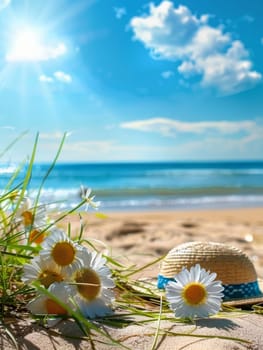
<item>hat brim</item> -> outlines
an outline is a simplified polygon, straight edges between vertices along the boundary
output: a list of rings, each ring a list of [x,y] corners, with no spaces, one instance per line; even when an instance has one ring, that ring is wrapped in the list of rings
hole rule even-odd
[[[255,305],[263,303],[263,293],[261,292],[258,296],[250,298],[234,299],[229,300],[225,301],[222,302],[222,306],[231,307],[251,308],[254,304]],[[157,279],[155,278],[142,278],[144,279],[140,279],[141,285],[142,286],[134,286],[135,290],[143,292],[144,288],[148,288],[150,287],[152,292],[157,295],[163,295],[164,292],[157,288]],[[257,279],[260,291],[263,291],[263,279]]]
[[[263,303],[263,293],[262,293],[257,296],[252,298],[233,299],[225,301],[223,301],[222,305],[224,306],[243,307],[250,307],[254,305]],[[262,279],[258,279],[258,283],[260,290],[263,290],[263,281]]]
[[[237,307],[250,307],[257,304],[263,303],[263,293],[262,293],[256,297],[251,298],[233,299],[227,301],[223,301],[222,305],[224,306]],[[258,279],[258,282],[260,290],[263,290],[263,281],[262,279]]]
[[[261,302],[263,307],[263,293],[262,293],[256,297],[251,298],[233,299],[226,301],[222,301],[222,306],[231,307],[250,308],[254,305],[261,304]],[[152,293],[158,296],[164,295],[164,290],[160,290],[157,286],[157,279],[155,278],[143,278],[138,280],[139,284],[140,285],[134,285],[133,288],[136,291],[143,294],[150,288]],[[259,287],[262,292],[263,289],[263,279],[258,279],[258,281]]]

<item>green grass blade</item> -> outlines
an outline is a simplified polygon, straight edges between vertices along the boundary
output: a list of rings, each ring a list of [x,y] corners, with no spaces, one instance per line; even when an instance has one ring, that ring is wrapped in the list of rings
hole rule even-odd
[[[53,169],[55,165],[56,164],[63,147],[67,134],[68,133],[64,133],[64,134],[61,141],[55,156],[51,164],[43,178],[39,187],[37,195],[35,201],[35,208],[37,207],[37,203],[38,203],[41,192],[44,185],[46,181]]]

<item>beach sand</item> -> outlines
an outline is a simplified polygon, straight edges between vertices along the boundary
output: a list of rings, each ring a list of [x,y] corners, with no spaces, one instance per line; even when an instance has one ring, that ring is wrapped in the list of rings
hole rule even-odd
[[[258,276],[263,279],[263,208],[245,208],[240,209],[217,210],[146,212],[112,213],[106,214],[105,218],[97,217],[91,213],[84,214],[83,219],[85,226],[85,237],[91,241],[96,240],[103,242],[114,257],[125,262],[142,266],[167,253],[172,248],[182,243],[191,241],[216,242],[229,244],[241,249],[247,254],[254,263]],[[79,220],[76,216],[67,220],[71,225],[71,232],[78,235],[80,228]],[[158,266],[154,266],[154,269],[150,272],[152,276],[156,276],[158,272]],[[149,276],[149,270],[147,270],[147,276]],[[67,226],[65,221],[63,227]]]
[[[170,249],[182,243],[192,241],[209,241],[225,243],[242,249],[254,263],[258,276],[263,279],[263,208],[241,208],[243,209],[147,212],[109,213],[103,218],[98,217],[92,212],[82,214],[82,222],[84,226],[84,237],[93,242],[97,240],[103,242],[109,253],[114,259],[134,268],[139,268],[166,254]],[[160,326],[162,330],[166,330],[166,335],[159,337],[155,349],[166,350],[182,349],[195,350],[215,349],[219,350],[228,349],[236,350],[241,349],[263,349],[263,315],[250,312],[226,312],[217,317],[197,321],[196,325],[162,321]],[[58,324],[53,330],[48,330],[25,319],[21,319],[16,322],[10,321],[9,326],[20,345],[22,349],[43,349],[47,350],[60,349],[66,350],[77,349],[92,349],[90,342],[59,337],[53,332],[57,331],[73,335],[78,335],[79,331],[76,325],[70,321]],[[135,350],[142,350],[151,349],[157,324],[155,322],[142,326],[134,323],[121,329],[106,328],[114,339],[121,340],[123,345]],[[159,262],[149,268],[142,271],[131,278],[141,278],[156,277],[159,271]],[[70,222],[72,233],[77,235],[80,231],[79,216],[74,214],[63,222],[65,229]],[[15,348],[2,330],[2,349],[11,349]],[[95,349],[121,349],[120,346],[107,345],[98,343]],[[214,338],[203,338],[193,337],[193,334],[212,335]],[[240,338],[249,342],[226,339],[224,337]],[[168,336],[168,331],[184,335]]]

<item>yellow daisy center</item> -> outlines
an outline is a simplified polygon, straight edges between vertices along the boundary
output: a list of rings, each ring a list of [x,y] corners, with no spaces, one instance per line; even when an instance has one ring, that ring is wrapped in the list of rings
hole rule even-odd
[[[51,299],[46,299],[45,304],[47,310],[47,314],[52,314],[63,315],[67,314],[66,308],[65,310],[61,305],[58,304],[58,303]]]
[[[190,283],[185,286],[182,293],[182,296],[185,302],[189,305],[193,306],[197,306],[204,303],[206,300],[207,293],[205,288],[203,284],[195,282],[196,283]]]
[[[38,279],[41,284],[44,285],[45,288],[48,288],[51,284],[55,282],[59,282],[63,281],[63,276],[58,273],[53,271],[45,270],[39,275]]]
[[[75,282],[76,280],[78,290],[81,295],[81,296],[90,301],[95,299],[98,295],[100,291],[101,285],[100,277],[98,275],[94,270],[90,269],[82,269],[76,273]]]
[[[29,235],[29,242],[32,243],[41,244],[43,241],[45,237],[45,234],[40,231],[36,229],[35,229],[31,231]]]
[[[32,213],[33,212],[28,211],[24,211],[21,215],[23,218],[23,222],[25,226],[29,226],[33,224],[34,217]]]
[[[65,242],[60,242],[56,243],[52,250],[51,254],[55,262],[60,266],[65,266],[69,265],[73,262],[75,257],[75,252],[76,254],[74,247],[69,242],[63,241]]]

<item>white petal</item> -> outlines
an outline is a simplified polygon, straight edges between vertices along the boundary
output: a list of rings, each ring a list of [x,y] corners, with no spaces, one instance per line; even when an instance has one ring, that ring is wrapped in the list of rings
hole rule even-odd
[[[170,281],[169,281],[165,287],[166,291],[170,291],[172,292],[174,291],[176,293],[181,293],[181,292],[183,288],[183,286],[181,286],[178,282]]]
[[[89,303],[85,303],[81,302],[79,306],[84,316],[89,318],[102,317],[107,315],[112,314],[112,310],[100,299],[97,299]]]
[[[206,287],[206,288],[209,293],[219,293],[223,291],[225,289],[221,286],[223,285],[217,284],[211,284]]]
[[[174,277],[176,281],[177,282],[183,286],[189,282],[190,280],[190,275],[188,270],[186,269],[184,269]]]
[[[185,318],[192,317],[196,314],[195,313],[192,309],[192,308],[185,304],[181,305],[183,306],[178,307],[175,311],[175,315],[178,317]]]
[[[207,285],[211,283],[213,281],[214,281],[217,276],[217,274],[215,273],[208,274],[208,272],[205,277],[204,275],[203,282],[206,286]]]
[[[46,314],[47,312],[45,305],[46,296],[40,295],[30,301],[27,305],[28,310],[33,314],[37,315],[38,314]]]
[[[115,283],[112,278],[108,277],[107,278],[103,277],[101,278],[103,287],[108,288],[113,288],[115,287]]]
[[[200,276],[201,268],[199,264],[195,264],[197,265],[191,267],[190,270],[190,275],[191,281],[197,281],[195,282],[199,281]]]

